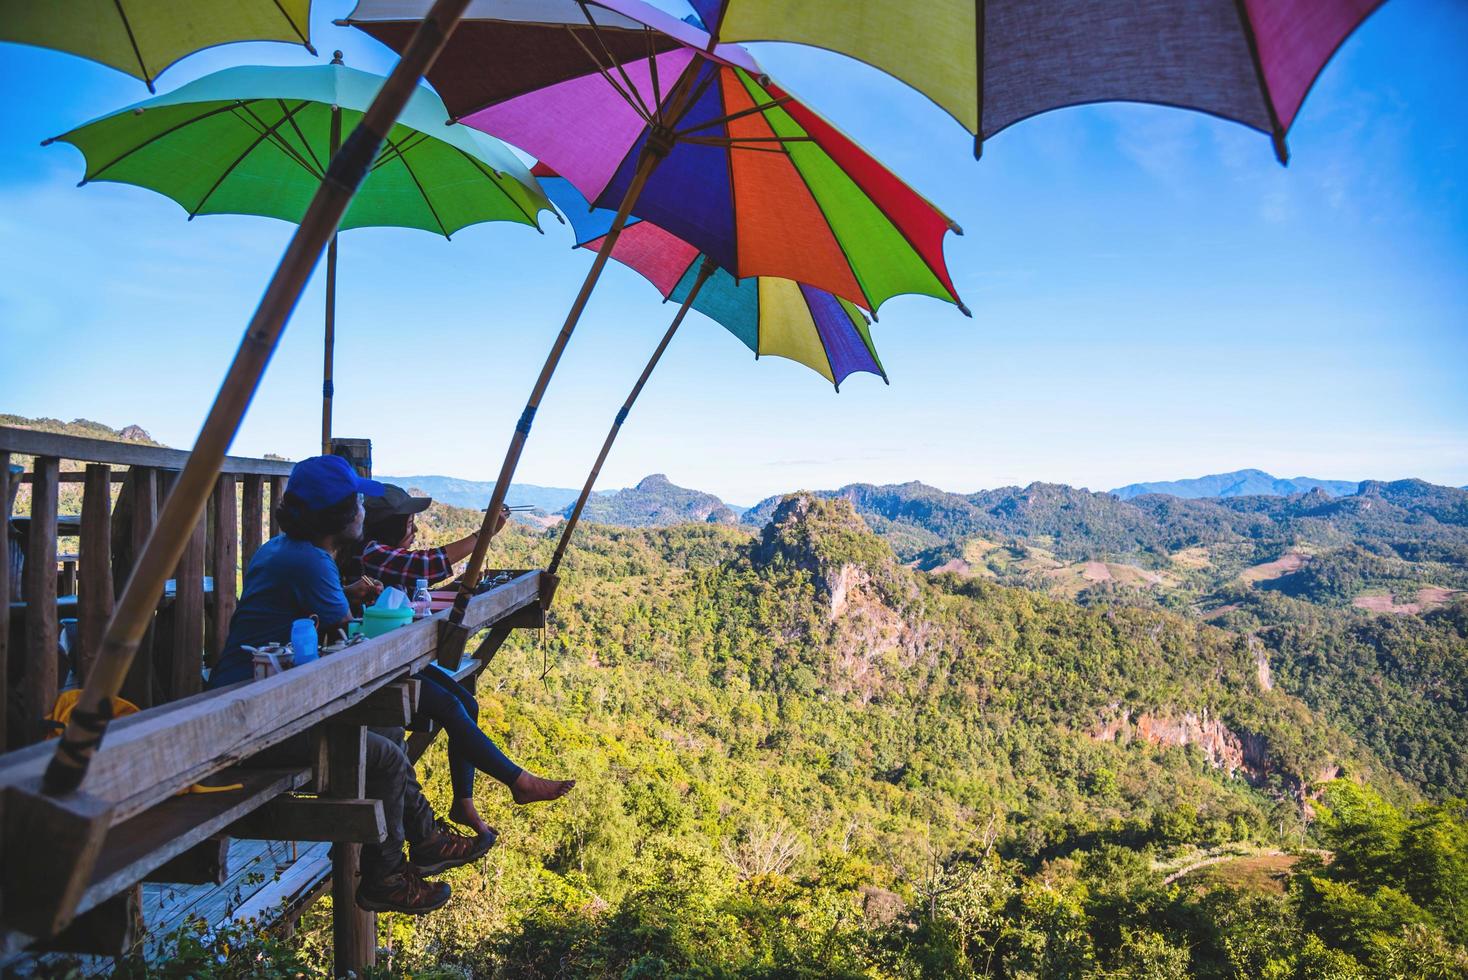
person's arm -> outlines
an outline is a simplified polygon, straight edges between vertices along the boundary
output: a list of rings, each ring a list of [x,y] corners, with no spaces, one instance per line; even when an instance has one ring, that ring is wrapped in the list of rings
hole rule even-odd
[[[410,588],[415,580],[421,578],[433,583],[452,575],[453,562],[444,548],[416,550],[389,548],[379,543],[372,543],[365,548],[362,555],[362,566],[366,574],[387,584]]]
[[[451,566],[468,557],[472,552],[475,545],[479,538],[480,534],[477,530],[467,536],[444,546],[440,549],[444,552]]]
[[[301,597],[306,609],[317,618],[318,632],[328,636],[351,619],[351,610],[345,593],[340,582],[335,562],[326,553],[322,551],[318,567],[310,580],[304,584]]]

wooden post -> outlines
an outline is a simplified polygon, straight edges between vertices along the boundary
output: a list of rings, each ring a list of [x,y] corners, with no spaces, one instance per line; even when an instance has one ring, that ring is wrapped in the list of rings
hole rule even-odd
[[[129,496],[130,510],[125,567],[114,567],[114,584],[127,581],[156,523],[160,492],[158,471],[154,468],[133,466],[130,470],[124,492]],[[154,650],[156,635],[156,617],[151,617],[139,646],[139,650],[130,667],[121,692],[123,697],[143,708],[153,705],[156,672]]]
[[[332,846],[332,888],[333,908],[334,976],[343,977],[350,971],[360,977],[364,969],[376,964],[376,914],[359,908],[355,902],[359,882],[361,844],[337,843]],[[326,795],[333,798],[361,799],[365,792],[365,727],[332,725],[327,730],[328,775]]]
[[[205,599],[203,585],[206,537],[205,519],[201,516],[188,540],[175,570],[176,593],[172,611],[173,626],[170,671],[169,695],[174,701],[202,691],[202,674],[204,643],[204,619]]]
[[[243,479],[240,519],[241,525],[240,545],[241,567],[246,570],[255,553],[261,545],[264,525],[264,480],[260,474],[246,474]]]
[[[280,533],[279,525],[276,513],[282,498],[288,486],[288,477],[272,477],[270,481],[270,494],[268,524],[268,537],[272,538]]]
[[[206,661],[211,668],[215,665],[227,637],[236,602],[238,550],[236,487],[234,474],[225,473],[221,476],[217,484],[213,500],[213,540],[211,574],[214,582],[212,608],[213,635],[211,644],[206,653]]]
[[[27,742],[38,741],[42,734],[41,719],[53,709],[58,691],[58,641],[56,524],[58,503],[59,461],[56,457],[38,457],[34,459],[30,525],[24,576],[25,585],[27,653],[23,689],[25,738]]]
[[[108,465],[90,464],[86,466],[79,548],[80,588],[78,599],[80,649],[75,661],[78,679],[84,683],[113,609],[115,596],[112,572],[111,531],[111,471]]]
[[[10,453],[0,451],[0,753],[7,749],[9,689],[9,656],[11,580],[10,518],[12,478],[10,472]]]

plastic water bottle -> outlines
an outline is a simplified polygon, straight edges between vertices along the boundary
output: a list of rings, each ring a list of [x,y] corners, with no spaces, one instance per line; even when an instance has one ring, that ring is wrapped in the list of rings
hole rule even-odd
[[[427,579],[419,578],[416,582],[415,590],[411,602],[414,613],[415,619],[427,616],[431,610],[431,598],[428,588]]]

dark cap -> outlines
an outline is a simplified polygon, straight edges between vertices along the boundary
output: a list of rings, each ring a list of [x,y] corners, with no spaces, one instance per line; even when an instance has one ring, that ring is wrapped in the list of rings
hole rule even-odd
[[[382,484],[383,490],[382,495],[367,498],[364,505],[367,523],[374,523],[392,516],[405,516],[419,513],[427,509],[432,503],[432,498],[425,496],[412,496],[399,486],[392,484]]]

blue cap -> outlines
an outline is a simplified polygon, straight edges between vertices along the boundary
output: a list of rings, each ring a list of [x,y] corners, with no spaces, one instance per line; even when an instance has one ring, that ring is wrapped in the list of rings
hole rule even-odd
[[[306,458],[296,463],[290,475],[287,491],[300,499],[312,510],[320,510],[339,503],[350,495],[358,493],[374,497],[383,495],[384,485],[380,482],[359,477],[345,457],[331,455]]]

